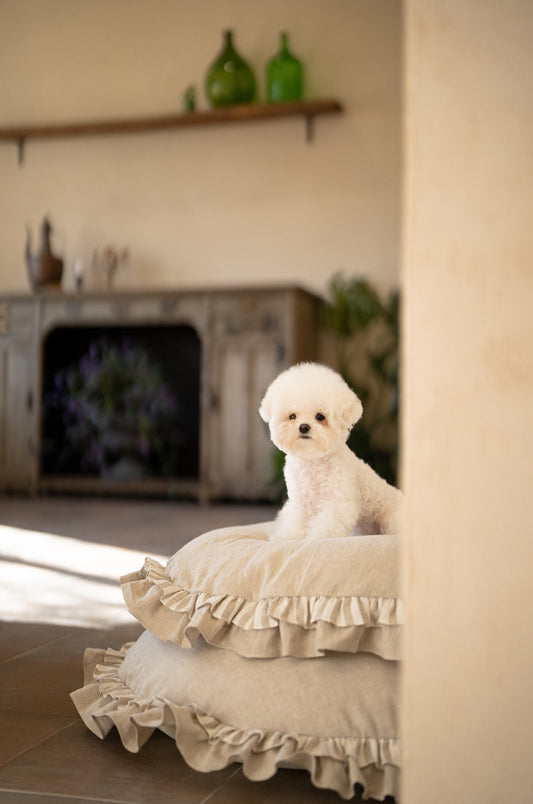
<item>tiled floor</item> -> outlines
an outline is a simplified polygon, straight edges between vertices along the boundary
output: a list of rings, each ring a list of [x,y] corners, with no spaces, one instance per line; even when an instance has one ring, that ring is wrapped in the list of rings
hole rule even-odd
[[[182,760],[171,739],[156,732],[137,755],[128,753],[113,730],[102,742],[81,724],[68,693],[82,685],[82,657],[85,647],[119,647],[125,642],[136,638],[142,629],[120,605],[119,574],[139,568],[144,555],[170,555],[189,539],[215,527],[263,521],[273,518],[273,509],[267,506],[219,505],[207,508],[185,503],[50,498],[0,498],[0,525],[6,526],[0,538],[0,666],[0,802],[7,804],[71,804],[85,802],[152,804],[296,804],[338,804],[342,800],[334,793],[313,788],[305,771],[281,770],[266,783],[249,782],[237,764],[209,775],[193,771]],[[120,549],[110,552],[108,544]]]

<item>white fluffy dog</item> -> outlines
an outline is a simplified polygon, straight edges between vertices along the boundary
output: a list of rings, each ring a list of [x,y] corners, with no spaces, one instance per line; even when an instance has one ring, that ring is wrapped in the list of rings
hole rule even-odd
[[[355,455],[346,444],[350,431],[362,414],[362,403],[336,371],[315,363],[300,363],[281,373],[269,387],[259,409],[260,416],[269,424],[272,442],[287,455],[284,471],[288,494],[288,500],[278,514],[272,538],[311,539],[349,536],[355,528],[364,533],[391,533],[397,531],[399,510],[403,495],[375,473],[373,469]]]

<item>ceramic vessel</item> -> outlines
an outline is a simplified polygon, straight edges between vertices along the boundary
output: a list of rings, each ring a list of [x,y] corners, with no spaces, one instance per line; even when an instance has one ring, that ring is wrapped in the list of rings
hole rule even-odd
[[[25,256],[30,282],[34,290],[38,290],[46,286],[59,286],[61,282],[63,270],[63,260],[52,253],[50,244],[51,226],[47,218],[44,218],[40,231],[40,243],[38,252],[32,256],[31,249],[31,235],[29,230],[27,230],[26,248]]]

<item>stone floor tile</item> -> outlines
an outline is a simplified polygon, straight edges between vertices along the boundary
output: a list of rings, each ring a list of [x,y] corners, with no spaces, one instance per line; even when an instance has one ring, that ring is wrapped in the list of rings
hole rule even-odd
[[[0,662],[30,651],[47,643],[57,640],[72,633],[72,628],[63,626],[50,625],[42,623],[0,622]]]
[[[135,623],[130,627],[124,627],[101,631],[87,630],[83,629],[70,631],[67,635],[0,664],[0,711],[11,711],[70,717],[74,716],[75,710],[69,696],[71,692],[83,685],[83,654],[87,647],[120,648],[124,642],[135,640],[143,629],[139,624]]]
[[[113,801],[110,799],[97,799],[89,797],[53,796],[44,794],[7,791],[0,790],[0,804],[126,804],[122,803],[117,800]]]
[[[91,798],[141,804],[201,804],[237,771],[235,766],[219,771],[205,774],[194,771],[184,761],[170,738],[157,731],[137,755],[124,750],[116,731],[111,732],[102,742],[79,721],[59,733],[32,748],[0,768],[0,789],[60,796],[87,796],[89,789]]]
[[[62,730],[73,722],[74,717],[58,717],[24,712],[0,711],[0,766],[40,742]]]

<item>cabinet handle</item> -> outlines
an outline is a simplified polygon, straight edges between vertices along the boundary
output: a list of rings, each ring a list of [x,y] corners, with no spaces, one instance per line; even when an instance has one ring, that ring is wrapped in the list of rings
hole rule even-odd
[[[34,399],[33,392],[31,389],[27,391],[26,398],[26,407],[28,412],[31,412],[33,409],[33,405]]]

